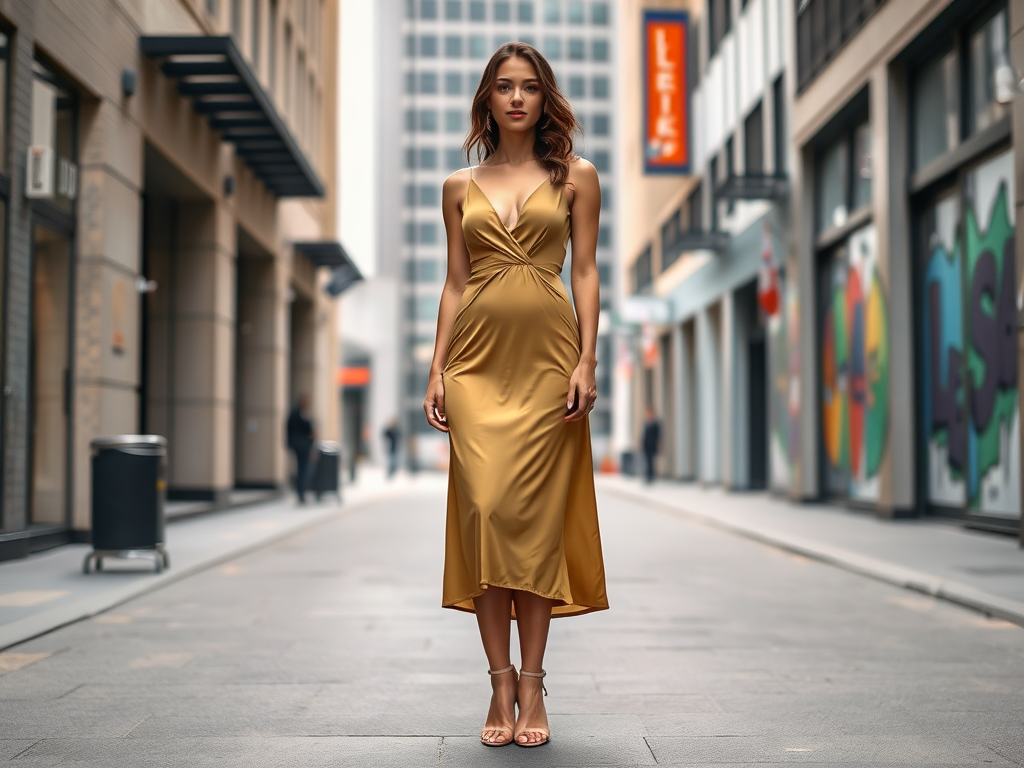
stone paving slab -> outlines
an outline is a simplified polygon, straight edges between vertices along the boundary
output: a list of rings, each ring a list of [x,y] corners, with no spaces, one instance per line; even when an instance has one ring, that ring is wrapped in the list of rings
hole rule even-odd
[[[1024,551],[1015,537],[971,530],[943,521],[925,519],[909,520],[881,520],[868,513],[822,503],[797,504],[765,493],[730,493],[718,487],[704,487],[696,484],[661,481],[648,485],[629,477],[598,475],[597,482],[603,489],[646,503],[697,523],[706,524],[898,586],[950,601],[1024,626]]]

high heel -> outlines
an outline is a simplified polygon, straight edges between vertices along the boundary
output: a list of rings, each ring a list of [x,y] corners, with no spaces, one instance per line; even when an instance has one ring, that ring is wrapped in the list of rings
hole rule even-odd
[[[537,747],[548,743],[550,739],[550,731],[548,727],[529,727],[522,730],[519,734],[515,735],[514,740],[517,746],[524,747]],[[542,669],[539,673],[520,670],[520,681],[523,676],[541,679],[541,687],[544,696],[549,695],[542,680],[546,675],[546,671]],[[538,732],[544,735],[543,740],[531,743],[529,742],[523,743],[519,741],[519,737],[528,732]],[[520,715],[522,711],[522,707],[520,705]]]
[[[513,726],[493,726],[489,727],[485,726],[481,733],[481,743],[489,747],[498,747],[505,746],[512,743],[514,730]],[[487,741],[483,736],[483,731],[507,732],[506,738],[503,742]],[[488,669],[487,672],[489,676],[494,676],[516,671],[514,665],[510,665],[509,667],[496,671]],[[492,695],[495,693],[492,686]]]

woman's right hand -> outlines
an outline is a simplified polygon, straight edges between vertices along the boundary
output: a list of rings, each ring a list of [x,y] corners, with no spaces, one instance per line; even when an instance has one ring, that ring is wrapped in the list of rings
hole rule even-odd
[[[440,373],[432,376],[423,405],[427,420],[431,427],[439,431],[448,433],[449,429],[446,422],[445,405],[445,397],[443,380]]]

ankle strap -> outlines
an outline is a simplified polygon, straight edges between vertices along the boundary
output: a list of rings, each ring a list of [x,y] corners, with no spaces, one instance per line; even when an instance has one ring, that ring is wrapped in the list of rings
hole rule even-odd
[[[538,678],[542,678],[546,677],[546,671],[542,669],[539,673],[535,672],[529,672],[524,670],[520,670],[520,674],[530,677]]]
[[[499,670],[493,671],[489,669],[487,671],[488,675],[492,676],[507,673],[515,670],[514,665],[510,665],[509,667]]]

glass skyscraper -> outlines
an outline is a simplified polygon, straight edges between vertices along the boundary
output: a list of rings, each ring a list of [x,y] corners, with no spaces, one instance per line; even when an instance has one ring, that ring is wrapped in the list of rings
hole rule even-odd
[[[536,46],[551,63],[563,92],[569,99],[585,130],[577,141],[576,152],[592,162],[600,174],[603,192],[602,221],[597,254],[604,312],[612,308],[614,236],[611,211],[615,193],[613,94],[613,3],[584,0],[405,0],[401,24],[401,159],[400,228],[400,271],[402,318],[403,407],[407,431],[417,434],[416,453],[422,466],[443,462],[443,447],[432,445],[431,434],[448,443],[427,425],[421,409],[434,342],[438,307],[446,270],[445,236],[440,204],[442,182],[448,175],[470,164],[461,149],[468,129],[470,105],[485,64],[497,46],[514,39]],[[609,451],[611,383],[611,337],[600,335],[598,345],[598,405],[590,417],[596,461]],[[571,254],[566,260],[563,278],[568,288]]]

